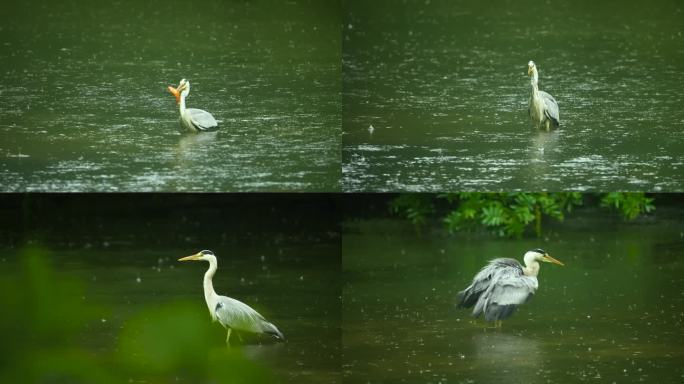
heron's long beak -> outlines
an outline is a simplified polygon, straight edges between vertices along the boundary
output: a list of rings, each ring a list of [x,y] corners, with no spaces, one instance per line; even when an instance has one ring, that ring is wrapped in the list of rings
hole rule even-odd
[[[200,259],[202,255],[201,252],[198,252],[198,253],[178,259],[178,261],[187,261],[198,260]]]
[[[565,265],[563,263],[547,254],[543,256],[543,260],[546,262],[557,264],[563,266]]]
[[[181,102],[180,101],[180,93],[178,89],[171,86],[168,86],[168,89],[171,94],[175,96],[177,103]]]

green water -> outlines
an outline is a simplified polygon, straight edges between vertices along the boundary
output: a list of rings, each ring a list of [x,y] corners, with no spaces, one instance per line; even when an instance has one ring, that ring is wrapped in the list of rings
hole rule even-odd
[[[3,290],[0,300],[11,313],[25,314],[14,323],[7,323],[15,317],[5,315],[0,323],[0,332],[4,339],[0,354],[0,378],[7,380],[12,371],[20,374],[24,363],[33,372],[44,372],[41,383],[59,369],[42,369],[41,359],[58,359],[77,351],[90,357],[77,365],[79,372],[102,368],[117,381],[167,382],[185,378],[182,382],[240,382],[240,372],[209,373],[213,380],[197,380],[207,373],[194,366],[197,375],[189,374],[187,364],[165,360],[165,348],[198,356],[200,366],[208,354],[236,353],[229,359],[214,358],[216,366],[223,367],[238,363],[238,368],[253,365],[276,382],[309,383],[340,383],[340,256],[338,223],[329,198],[309,196],[305,199],[261,196],[244,197],[138,196],[132,204],[129,196],[108,196],[108,204],[102,204],[102,196],[73,195],[60,197],[48,196],[6,196],[0,199],[0,211],[6,220],[0,226],[0,286]],[[210,249],[218,256],[218,270],[213,280],[217,293],[238,299],[255,308],[284,333],[286,341],[281,343],[245,337],[246,346],[234,335],[230,337],[234,347],[227,349],[225,343],[226,333],[218,323],[212,323],[203,297],[202,280],[208,264],[204,262],[176,262],[178,258],[201,250]],[[81,292],[69,290],[67,295],[43,273],[32,283],[8,289],[5,281],[24,274],[25,250],[32,246],[45,250],[53,274],[60,279],[74,279],[84,288]],[[63,320],[77,325],[73,335],[65,338],[56,325]],[[148,364],[158,358],[171,367],[160,374]],[[184,342],[205,328],[208,335],[206,340],[198,336],[191,349]],[[47,326],[52,337],[34,341],[30,335],[41,331]],[[144,365],[141,371],[132,371],[127,358]],[[150,341],[139,350],[129,346],[141,339]],[[12,341],[6,339],[14,333],[23,334],[27,329],[28,335]],[[169,329],[160,334],[138,331],[149,326],[151,330]],[[50,305],[58,306],[42,316],[34,315]],[[174,310],[176,303],[185,303],[188,311]],[[24,295],[31,298],[18,304],[12,300]],[[92,318],[82,323],[77,319],[89,312]],[[74,308],[66,306],[70,299],[76,302]],[[68,361],[60,361],[59,367],[67,365]]]
[[[348,382],[488,383],[492,382],[535,383],[614,382],[618,383],[647,382],[677,383],[684,378],[682,336],[684,282],[680,279],[684,269],[681,256],[684,245],[684,226],[681,221],[682,209],[660,209],[655,217],[632,224],[625,224],[602,213],[584,210],[562,224],[546,226],[546,234],[543,239],[505,240],[477,234],[450,236],[438,229],[425,231],[419,238],[408,223],[384,219],[348,219],[343,230],[343,375]],[[564,267],[544,263],[539,274],[539,288],[534,298],[503,323],[502,330],[486,329],[483,320],[472,320],[469,310],[455,308],[457,292],[467,286],[477,271],[492,257],[512,257],[521,259],[524,252],[540,246],[565,263]]]
[[[568,2],[510,1],[372,1],[348,0],[344,2],[343,59],[343,190],[348,191],[434,191],[589,190],[678,191],[683,189],[684,117],[680,85],[684,83],[684,51],[682,41],[684,8],[679,2],[664,0],[649,2],[599,2],[587,0]],[[548,134],[531,127],[528,116],[529,78],[526,73],[528,60],[534,60],[539,68],[540,89],[553,94],[560,107],[561,128]]]
[[[0,191],[335,191],[340,189],[341,60],[340,41],[340,5],[335,1],[141,1],[9,1],[0,4],[3,21],[0,27],[0,60],[3,80],[0,89]],[[178,107],[165,87],[177,84],[184,77],[193,84],[187,106],[207,110],[220,122],[219,133],[203,135],[179,134]]]

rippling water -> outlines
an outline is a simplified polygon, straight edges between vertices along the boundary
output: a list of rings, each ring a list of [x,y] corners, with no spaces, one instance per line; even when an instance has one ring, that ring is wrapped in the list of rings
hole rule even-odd
[[[681,175],[684,165],[684,117],[681,87],[684,82],[684,49],[681,44],[683,7],[673,2],[658,1],[647,9],[632,3],[619,8],[587,1],[542,6],[537,2],[497,1],[489,4],[437,1],[371,2],[347,1],[343,37],[344,104],[343,141],[343,189],[349,191],[536,190],[625,190],[678,191],[684,187]],[[526,74],[527,62],[533,59],[539,68],[540,88],[554,95],[560,105],[561,129],[548,133],[532,128],[527,115],[530,82]]]
[[[7,191],[288,191],[338,191],[340,183],[340,63],[339,6],[335,2],[319,3],[304,0],[284,3],[203,1],[195,3],[171,1],[96,3],[80,1],[56,2],[30,1],[9,1],[0,34],[0,59],[4,81],[0,89],[0,189]],[[187,106],[205,109],[214,115],[222,128],[213,135],[183,135],[179,133],[178,108],[165,86],[177,83],[185,77],[193,84]]]
[[[638,223],[626,224],[606,218],[603,213],[578,212],[564,223],[547,227],[544,239],[506,240],[471,234],[449,236],[439,231],[426,231],[419,237],[408,224],[389,220],[366,219],[347,222],[343,237],[344,302],[343,373],[349,382],[415,382],[470,383],[507,381],[519,383],[632,382],[679,382],[684,376],[682,339],[680,329],[684,321],[682,259],[684,227],[680,219],[681,209],[659,209],[658,214]],[[469,310],[455,308],[457,292],[466,287],[486,261],[495,257],[513,257],[520,260],[525,250],[541,247],[565,263],[564,267],[544,263],[539,274],[539,289],[532,300],[523,306],[497,330],[487,329],[483,319],[472,320]]]

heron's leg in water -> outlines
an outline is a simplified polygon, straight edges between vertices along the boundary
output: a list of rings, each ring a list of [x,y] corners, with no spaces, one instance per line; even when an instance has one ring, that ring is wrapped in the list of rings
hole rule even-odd
[[[487,328],[495,329],[497,330],[501,329],[502,325],[502,320],[494,320],[493,325]]]
[[[237,335],[241,343],[243,342],[243,338],[242,340],[241,336],[239,332],[236,332]]]
[[[229,347],[230,345],[229,340],[231,333],[232,329],[231,328],[227,328],[227,332],[226,343]]]
[[[479,322],[475,320],[472,320],[471,323],[481,328],[486,331],[486,330],[491,329],[498,329],[497,324],[498,321],[494,321],[494,323],[492,324],[488,322]]]
[[[550,121],[548,118],[545,122],[546,131],[548,131],[546,132],[550,131]]]

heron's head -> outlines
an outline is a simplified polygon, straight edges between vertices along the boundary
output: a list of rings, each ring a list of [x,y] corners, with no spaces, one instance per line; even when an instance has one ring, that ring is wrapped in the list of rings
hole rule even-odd
[[[529,61],[528,66],[528,72],[527,72],[529,76],[531,76],[535,73],[537,72],[536,66],[534,62],[533,61]]]
[[[564,264],[558,260],[550,256],[547,252],[542,249],[537,248],[529,251],[525,253],[524,260],[531,260],[552,263],[563,266]]]
[[[182,79],[177,87],[168,86],[168,88],[169,92],[175,96],[177,103],[179,103],[181,98],[181,95],[186,97],[189,93],[190,89],[190,84],[186,79]]]
[[[178,259],[178,261],[192,261],[203,260],[207,261],[214,257],[215,260],[215,256],[212,251],[208,250],[203,250],[195,254]]]

